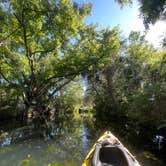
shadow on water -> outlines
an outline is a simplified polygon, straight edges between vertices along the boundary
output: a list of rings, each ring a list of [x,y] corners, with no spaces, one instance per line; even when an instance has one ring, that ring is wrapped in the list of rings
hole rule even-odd
[[[33,134],[33,130],[31,131],[32,126],[18,128],[8,133],[8,131],[1,131],[0,140],[1,144],[0,151],[0,166],[79,166],[82,162],[86,155],[88,151],[97,138],[106,130],[111,130],[127,147],[131,152],[135,155],[142,165],[149,166],[161,166],[165,164],[163,164],[149,152],[132,146],[127,142],[125,138],[114,129],[115,126],[109,127],[101,127],[101,129],[96,125],[94,123],[93,119],[85,116],[86,117],[80,117],[76,119],[72,119],[60,120],[52,123],[51,137],[45,133],[45,137],[42,136],[44,131],[40,130],[35,130],[35,135]],[[27,137],[27,131],[29,132]]]

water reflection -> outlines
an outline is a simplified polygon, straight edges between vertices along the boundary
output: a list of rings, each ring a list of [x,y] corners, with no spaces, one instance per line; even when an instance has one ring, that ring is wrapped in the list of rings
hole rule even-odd
[[[64,165],[68,163],[68,166],[81,165],[82,161],[86,154],[90,145],[91,145],[91,141],[87,139],[86,133],[87,131],[83,124],[82,119],[76,119],[78,120],[73,120],[69,122],[63,121],[59,123],[55,123],[53,128],[52,129],[51,134],[53,139],[45,139],[41,138],[27,139],[20,141],[19,141],[15,144],[11,144],[12,137],[7,136],[1,144],[3,147],[0,148],[0,165],[3,166],[19,166],[23,165],[30,166],[36,165],[37,166],[45,166],[52,163],[62,165]],[[21,134],[21,128],[18,129],[14,131],[17,133],[18,137],[17,139],[22,138],[18,136]],[[12,145],[8,146],[4,145],[9,145],[10,144]],[[20,132],[18,135],[18,131]]]
[[[50,138],[50,135],[46,135],[45,139],[42,137],[33,137],[26,139],[21,139],[15,143],[11,144],[11,139],[10,135],[5,134],[6,138],[1,144],[0,153],[0,166],[52,166],[53,163],[56,166],[79,166],[82,162],[88,151],[97,138],[105,131],[103,130],[108,130],[104,128],[100,129],[94,125],[94,120],[87,117],[82,117],[75,119],[71,119],[71,118],[63,120],[62,119],[51,124],[52,125],[51,130],[51,134],[52,138]],[[144,151],[136,150],[126,142],[124,142],[123,138],[119,138],[135,156],[136,155],[139,162],[146,166],[153,166],[162,165],[162,163],[154,160],[156,159],[151,153]],[[20,128],[15,130],[16,135],[20,138],[19,136],[22,130]],[[150,160],[146,160],[146,156],[147,157],[151,156]],[[35,131],[35,133],[39,133],[42,131]],[[110,127],[109,130],[113,131]],[[5,146],[10,144],[10,146]]]

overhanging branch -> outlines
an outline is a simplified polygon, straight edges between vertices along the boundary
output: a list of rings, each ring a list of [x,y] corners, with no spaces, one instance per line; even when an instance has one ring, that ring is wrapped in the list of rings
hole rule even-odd
[[[51,97],[53,97],[55,93],[62,89],[63,87],[72,81],[75,77],[72,77],[72,78],[66,81],[62,84],[57,87],[51,94]]]
[[[53,48],[46,50],[41,50],[35,51],[31,53],[32,55],[38,53],[49,53],[55,50],[56,47],[53,47]]]
[[[50,77],[44,81],[46,83],[53,79],[62,77],[66,78],[70,76],[76,76],[84,72],[87,72],[89,67],[92,65],[93,65],[99,62],[105,55],[106,54],[102,54],[102,56],[101,56],[95,61],[89,63],[88,62],[86,66],[81,69],[79,69],[79,70],[66,73],[52,76],[53,77]],[[81,67],[81,64],[80,65]]]

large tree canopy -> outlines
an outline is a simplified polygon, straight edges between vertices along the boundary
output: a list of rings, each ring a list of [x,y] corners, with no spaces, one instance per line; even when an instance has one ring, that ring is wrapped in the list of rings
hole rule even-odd
[[[74,79],[77,75],[84,74],[103,61],[112,54],[116,53],[119,46],[118,32],[117,28],[111,31],[107,29],[105,30],[97,30],[95,25],[84,25],[84,18],[91,12],[91,4],[85,4],[79,5],[76,3],[69,0],[33,0],[29,1],[25,0],[6,0],[0,2],[0,15],[1,19],[0,26],[0,66],[1,86],[2,86],[15,92],[23,101],[27,109],[32,106],[34,107],[35,111],[44,109],[60,89]]]
[[[40,1],[36,0],[30,1],[15,0],[11,1],[2,1],[0,6],[1,10],[1,18],[2,16],[0,37],[1,45],[1,66],[0,71],[2,79],[8,84],[22,93],[29,106],[34,102],[42,102],[40,96],[47,93],[52,86],[56,87],[56,90],[52,90],[53,93],[67,83],[71,79],[64,81],[66,77],[75,71],[74,67],[72,68],[71,64],[67,64],[71,56],[74,57],[72,50],[74,50],[75,43],[74,38],[79,36],[78,29],[84,28],[83,19],[90,11],[91,6],[89,4],[80,6],[67,0],[55,1]],[[34,101],[38,99],[40,101]]]

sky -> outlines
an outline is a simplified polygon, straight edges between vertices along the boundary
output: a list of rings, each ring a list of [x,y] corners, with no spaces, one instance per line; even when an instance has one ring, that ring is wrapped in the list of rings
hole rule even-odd
[[[163,34],[166,33],[166,22],[160,21],[159,21],[154,25],[150,25],[150,28],[148,32],[144,32],[146,31],[145,30],[142,19],[140,18],[139,5],[137,2],[134,2],[133,5],[128,5],[124,7],[121,10],[121,8],[118,3],[117,3],[113,0],[75,0],[80,3],[87,2],[92,2],[93,6],[91,16],[86,17],[86,23],[97,23],[102,27],[108,27],[112,28],[116,26],[119,26],[120,30],[121,30],[123,35],[128,36],[131,31],[141,31],[143,35],[145,33],[146,35],[146,39],[152,44],[156,47],[159,47],[162,37]]]

